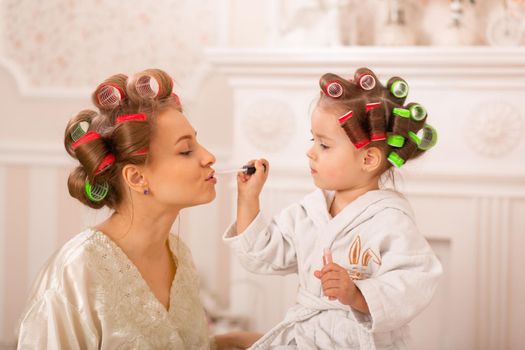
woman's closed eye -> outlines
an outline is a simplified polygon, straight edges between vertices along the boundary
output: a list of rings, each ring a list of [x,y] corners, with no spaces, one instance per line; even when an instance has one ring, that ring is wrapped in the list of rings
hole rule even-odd
[[[185,151],[179,152],[180,155],[186,156],[190,156],[193,151],[192,150],[189,150]]]

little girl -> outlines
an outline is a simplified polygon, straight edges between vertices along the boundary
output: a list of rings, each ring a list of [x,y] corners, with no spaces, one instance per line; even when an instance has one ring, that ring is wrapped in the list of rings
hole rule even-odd
[[[360,68],[350,82],[334,74],[326,74],[320,78],[321,95],[311,118],[312,146],[307,153],[314,183],[319,189],[284,210],[268,223],[259,210],[259,196],[270,168],[266,160],[254,161],[256,171],[252,176],[239,172],[237,220],[226,233],[224,238],[232,247],[246,269],[256,273],[279,274],[297,273],[299,280],[297,303],[289,309],[284,319],[253,345],[252,349],[282,348],[294,349],[405,349],[408,345],[408,323],[428,305],[434,293],[442,268],[428,243],[418,229],[410,205],[403,196],[391,190],[380,189],[380,177],[387,172],[422,154],[436,143],[437,133],[427,122],[426,108],[416,103],[404,104],[409,85],[399,77],[391,78],[384,87],[370,69]]]

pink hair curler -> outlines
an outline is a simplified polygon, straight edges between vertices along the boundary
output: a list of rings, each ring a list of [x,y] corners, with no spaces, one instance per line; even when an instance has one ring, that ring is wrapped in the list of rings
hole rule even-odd
[[[343,87],[342,86],[339,82],[335,81],[330,81],[326,86],[325,91],[327,95],[333,98],[338,98],[342,96],[344,91]]]
[[[364,90],[368,91],[374,89],[374,88],[376,85],[376,80],[372,75],[368,74],[362,74],[364,75],[360,76],[358,82],[360,87]]]
[[[144,75],[136,80],[135,86],[136,90],[141,97],[148,98],[156,98],[160,91],[160,85],[158,81],[154,78],[148,75]]]
[[[111,84],[107,84],[100,87],[96,95],[98,103],[103,107],[115,107],[119,105],[120,101],[124,98],[125,94],[118,86]]]

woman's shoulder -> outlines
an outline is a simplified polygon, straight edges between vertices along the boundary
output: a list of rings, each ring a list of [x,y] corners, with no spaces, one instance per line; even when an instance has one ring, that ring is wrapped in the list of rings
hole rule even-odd
[[[86,284],[88,279],[86,275],[87,267],[86,263],[87,259],[86,248],[96,232],[91,229],[86,229],[76,235],[68,241],[51,256],[43,266],[35,279],[29,295],[29,300],[33,303],[37,302],[46,295],[53,293],[64,296],[73,290],[78,290],[83,283]]]
[[[48,274],[59,275],[63,273],[66,268],[77,265],[83,265],[87,247],[94,237],[96,233],[93,229],[89,228],[77,234],[59,248],[47,261],[39,274]]]

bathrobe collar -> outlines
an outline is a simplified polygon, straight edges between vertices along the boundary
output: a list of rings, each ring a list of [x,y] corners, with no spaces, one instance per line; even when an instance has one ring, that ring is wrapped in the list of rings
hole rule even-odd
[[[369,191],[357,198],[346,206],[334,218],[328,212],[335,195],[335,191],[329,191],[318,189],[304,198],[301,204],[316,227],[322,230],[322,237],[320,237],[325,247],[330,247],[332,243],[340,234],[348,232],[359,225],[373,217],[377,213],[387,208],[394,208],[402,211],[413,219],[413,213],[407,200],[400,194],[391,190],[377,190]]]

